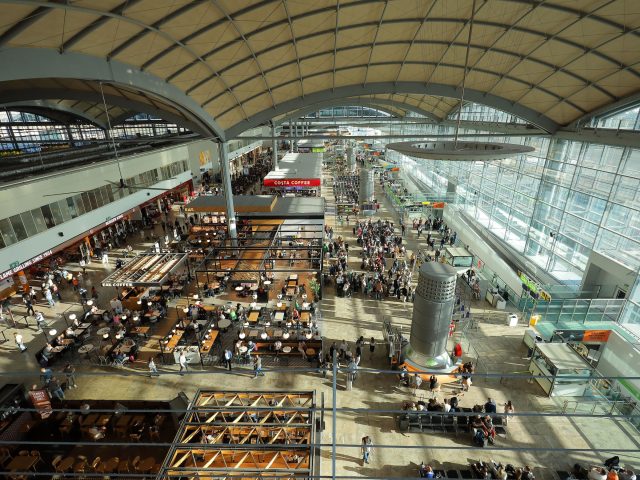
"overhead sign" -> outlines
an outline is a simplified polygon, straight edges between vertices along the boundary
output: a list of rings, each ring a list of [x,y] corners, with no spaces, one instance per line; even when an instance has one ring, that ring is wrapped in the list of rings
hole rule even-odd
[[[49,250],[47,251],[11,268],[10,270],[6,271],[0,275],[0,280],[4,279],[11,276],[24,269],[34,264],[39,262],[53,253],[53,250]],[[15,261],[12,265],[16,265]]]
[[[320,186],[321,182],[319,178],[305,179],[294,178],[286,179],[274,179],[264,178],[264,186],[269,187],[311,187]]]
[[[523,289],[529,291],[532,297],[536,299],[539,298],[545,301],[551,301],[551,296],[538,285],[535,281],[530,278],[524,273],[519,271],[518,276],[522,283]]]

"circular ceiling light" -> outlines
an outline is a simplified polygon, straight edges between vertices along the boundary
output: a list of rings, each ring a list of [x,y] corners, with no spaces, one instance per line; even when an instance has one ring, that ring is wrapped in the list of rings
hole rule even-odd
[[[524,145],[503,143],[459,141],[444,141],[432,142],[428,141],[418,142],[400,142],[388,144],[387,148],[411,157],[435,160],[460,161],[486,161],[499,160],[534,151],[533,147]]]

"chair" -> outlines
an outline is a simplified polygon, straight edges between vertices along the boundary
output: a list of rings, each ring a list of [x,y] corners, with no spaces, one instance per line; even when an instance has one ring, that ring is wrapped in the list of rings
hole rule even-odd
[[[97,357],[99,365],[102,366],[107,366],[109,365],[109,361],[106,356],[98,355]]]
[[[30,452],[30,456],[35,457],[37,458],[36,465],[40,462],[43,462],[40,452],[37,450],[33,450]]]
[[[91,468],[95,471],[98,471],[98,468],[101,464],[101,457],[96,457],[91,464]]]
[[[118,464],[118,465],[117,469],[118,473],[128,473],[130,472],[128,459],[122,459]]]
[[[23,450],[19,451],[18,455],[21,456],[26,456],[30,455],[30,452],[27,450]]]
[[[140,463],[140,456],[136,456],[132,462],[131,465],[135,471],[138,471],[138,467]]]
[[[53,459],[52,463],[53,469],[54,467],[55,472],[60,472],[59,465],[61,462],[63,458],[63,456],[62,455],[58,455]]]
[[[455,423],[455,417],[452,415],[447,415],[443,417],[443,428],[446,433],[456,433],[457,435],[457,429]]]
[[[141,439],[142,435],[142,431],[138,432],[130,433],[129,436],[130,440],[133,441],[139,442]]]
[[[114,360],[111,365],[112,366],[118,368],[122,368],[128,361],[128,357],[124,357],[122,360],[114,359]]]

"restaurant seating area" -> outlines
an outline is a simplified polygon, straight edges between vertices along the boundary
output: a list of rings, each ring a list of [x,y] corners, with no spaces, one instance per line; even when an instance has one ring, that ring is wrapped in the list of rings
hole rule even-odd
[[[177,419],[173,414],[161,412],[170,408],[170,402],[134,401],[73,400],[57,405],[61,409],[53,412],[44,418],[38,413],[24,411],[15,416],[0,434],[0,439],[15,441],[17,446],[0,448],[0,461],[3,470],[14,473],[8,478],[23,479],[39,472],[57,472],[63,477],[65,473],[80,476],[84,474],[112,474],[116,473],[149,474],[155,476],[168,450],[167,446],[159,445],[171,442],[177,430]],[[141,443],[136,447],[131,449],[131,443]],[[43,441],[52,442],[45,444],[37,444]]]
[[[213,476],[223,475],[229,468],[239,472],[245,472],[259,470],[263,476],[307,476],[313,473],[315,428],[315,392],[279,391],[275,392],[231,391],[200,390],[183,419],[176,437],[178,439],[167,456],[167,465],[159,474],[201,478],[204,472]]]

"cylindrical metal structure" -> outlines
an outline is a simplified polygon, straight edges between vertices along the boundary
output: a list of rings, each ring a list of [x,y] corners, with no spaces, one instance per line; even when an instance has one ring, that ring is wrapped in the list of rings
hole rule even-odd
[[[373,172],[369,171],[365,169],[361,169],[359,176],[359,200],[360,204],[367,203],[371,203],[373,195],[374,188],[373,179]]]
[[[354,150],[351,146],[346,147],[347,164],[348,166],[351,171],[355,171],[356,167],[356,164]]]
[[[456,271],[452,266],[438,262],[426,262],[420,267],[412,318],[411,334],[409,344],[403,349],[403,355],[406,362],[421,370],[448,371],[452,369],[452,361],[447,349],[447,344],[455,301]]]

